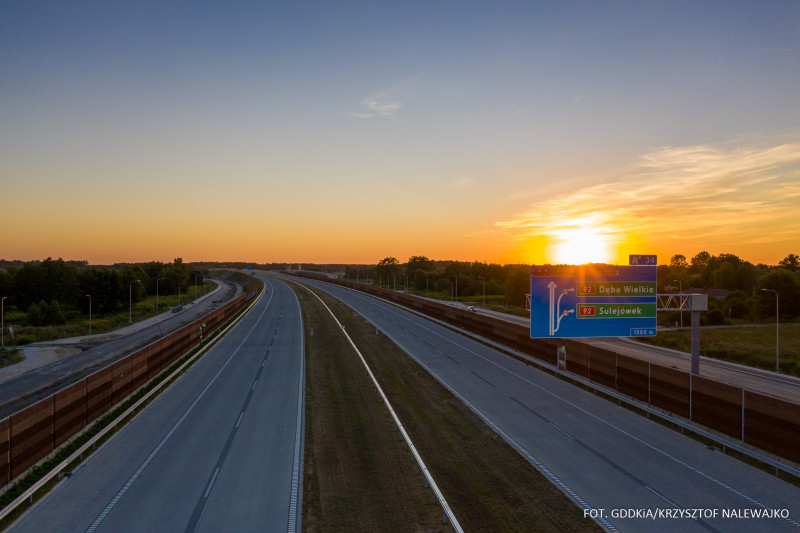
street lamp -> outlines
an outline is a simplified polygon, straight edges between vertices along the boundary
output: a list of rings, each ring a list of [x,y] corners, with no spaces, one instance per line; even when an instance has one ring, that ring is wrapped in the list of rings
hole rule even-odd
[[[680,317],[681,323],[680,321],[681,329],[683,326],[683,305],[681,302],[680,309]],[[679,291],[681,295],[683,294],[682,287],[682,282],[679,280],[672,280],[679,283]]]
[[[482,279],[483,281],[483,307],[485,310],[485,291],[486,281],[485,277],[478,277],[478,279]]]
[[[4,350],[4,301],[8,296],[3,296],[0,300],[0,335],[2,338],[2,344],[0,344],[0,348]]]
[[[132,324],[132,284],[137,282],[141,282],[142,281],[137,279],[130,282],[129,287],[129,324]]]
[[[158,302],[159,296],[158,283],[160,280],[164,280],[167,278],[158,278],[156,281],[156,289],[157,287],[156,294],[156,303],[155,314],[157,317],[158,313],[158,310],[159,306]]]
[[[454,300],[453,295],[454,295],[453,290],[453,282],[449,280],[445,280],[451,285],[451,303]]]
[[[768,289],[760,289],[761,291],[772,292],[776,294],[776,372],[780,371],[779,370],[779,294],[776,290]]]
[[[458,297],[457,284],[457,275],[454,275],[455,282],[454,291],[454,298],[456,302]]]
[[[91,303],[91,295],[86,295],[89,299],[89,336],[93,335],[92,334],[92,313],[91,308],[92,310]]]

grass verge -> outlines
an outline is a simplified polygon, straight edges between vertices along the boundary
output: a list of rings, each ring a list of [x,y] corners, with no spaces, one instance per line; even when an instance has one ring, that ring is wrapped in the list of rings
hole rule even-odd
[[[306,331],[305,345],[306,359],[306,423],[304,473],[303,530],[310,532],[392,531],[450,531],[449,526],[442,525],[442,511],[429,489],[424,488],[424,478],[418,474],[405,445],[356,355],[328,313],[317,299],[293,285],[300,299]]]
[[[581,510],[519,454],[403,351],[348,307],[330,296],[322,295],[344,326],[366,359],[464,529],[470,531],[602,531],[595,522],[584,518]],[[368,411],[377,409],[389,425],[390,420],[352,350],[334,326],[321,336],[320,329],[323,317],[310,311],[321,306],[306,294],[302,301],[307,328],[314,328],[314,336],[307,338],[307,416],[304,527],[307,531],[350,530],[428,530],[424,522],[394,526],[394,522],[366,524],[352,517],[375,504],[371,500],[379,490],[394,490],[403,477],[411,473],[407,509],[414,509],[417,490],[421,491],[424,500],[432,502],[433,496],[429,489],[414,489],[424,483],[393,424],[389,429],[372,428]],[[376,470],[350,464],[364,456],[398,454],[384,446],[400,447],[400,462],[393,461]],[[320,374],[321,367],[334,364],[350,367],[352,373],[344,374],[340,368],[332,368]],[[380,442],[387,437],[364,431],[368,428],[386,432],[394,438],[390,442]],[[357,404],[346,395],[330,392],[326,389],[347,390],[360,400]],[[441,509],[436,505],[437,529],[441,529]],[[348,504],[333,505],[337,498],[347,498]],[[338,525],[350,519],[346,528]],[[335,363],[333,359],[350,359]]]
[[[712,327],[702,328],[700,332],[700,354],[704,356],[767,370],[775,370],[776,356],[776,329],[774,324],[746,326]],[[800,323],[788,323],[779,325],[780,371],[785,374],[800,376]],[[650,344],[691,353],[690,329],[686,328],[682,330],[660,331],[656,337],[639,337],[635,339]]]
[[[24,357],[20,349],[13,348],[11,349],[4,349],[0,350],[0,368],[12,365],[23,361]]]

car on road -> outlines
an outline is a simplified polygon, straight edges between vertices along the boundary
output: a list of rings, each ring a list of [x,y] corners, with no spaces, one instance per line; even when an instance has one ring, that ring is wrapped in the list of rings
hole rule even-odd
[[[469,311],[477,313],[477,308],[474,306],[469,306],[468,309]]]

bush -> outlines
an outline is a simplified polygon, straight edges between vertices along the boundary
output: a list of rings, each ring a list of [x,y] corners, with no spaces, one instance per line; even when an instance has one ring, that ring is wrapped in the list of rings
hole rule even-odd
[[[36,303],[32,303],[27,309],[26,318],[28,324],[32,326],[40,326],[43,322],[43,315],[40,307]]]
[[[729,310],[729,316],[732,318],[744,318],[750,313],[751,309],[749,302],[746,300],[738,297],[734,297],[727,300],[727,306]]]
[[[725,315],[722,310],[718,308],[714,308],[705,313],[706,317],[706,325],[722,325],[726,323]]]

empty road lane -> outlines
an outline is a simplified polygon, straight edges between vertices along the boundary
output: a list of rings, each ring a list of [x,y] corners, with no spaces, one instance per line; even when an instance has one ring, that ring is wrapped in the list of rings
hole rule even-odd
[[[398,307],[354,291],[326,283],[301,280],[324,289],[370,320],[487,420],[548,477],[564,489],[589,514],[596,516],[610,531],[701,531],[705,532],[800,531],[800,489],[601,398]]]
[[[161,396],[12,526],[11,531],[172,531],[294,531],[299,525],[299,497],[302,472],[303,398],[304,380],[302,323],[299,304],[293,292],[282,282],[265,278],[265,292],[244,319]]]

